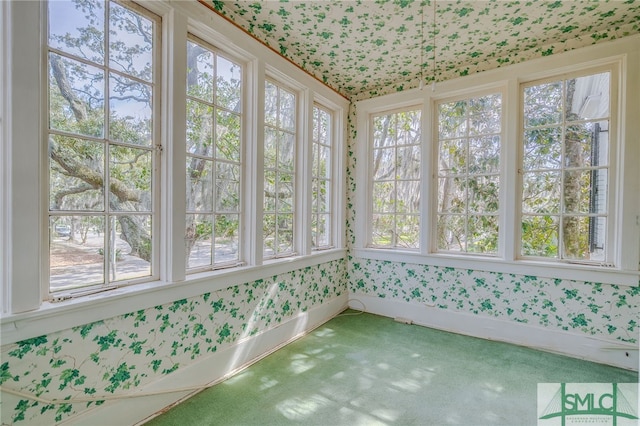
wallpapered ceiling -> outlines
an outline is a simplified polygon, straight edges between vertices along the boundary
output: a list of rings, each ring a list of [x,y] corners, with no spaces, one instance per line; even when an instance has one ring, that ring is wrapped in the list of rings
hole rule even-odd
[[[442,81],[465,75],[630,35],[640,32],[640,2],[635,0],[591,1],[582,0],[566,1],[463,1],[429,0],[289,1],[285,0],[239,1],[199,0],[348,98],[362,99],[418,87],[421,73],[424,81]]]

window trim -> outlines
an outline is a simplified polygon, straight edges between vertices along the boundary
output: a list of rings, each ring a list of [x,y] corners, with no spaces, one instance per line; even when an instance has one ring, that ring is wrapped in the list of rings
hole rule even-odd
[[[329,183],[330,193],[328,198],[329,206],[328,213],[330,217],[328,233],[329,244],[322,246],[313,247],[313,236],[308,237],[311,242],[310,252],[317,252],[331,249],[335,247],[335,229],[336,225],[334,208],[335,204],[335,188],[336,190],[335,173],[336,175],[334,160],[335,154],[334,133],[335,122],[334,118],[335,114],[331,108],[326,107],[320,102],[314,99],[311,106],[312,116],[310,124],[310,129],[312,134],[309,140],[311,148],[310,153],[311,159],[307,160],[310,165],[310,184],[313,185],[314,172],[313,167],[313,160],[315,144],[322,146],[328,147],[330,151],[330,162],[329,177],[322,180]],[[328,144],[324,144],[321,142],[316,142],[313,132],[315,117],[315,111],[316,109],[328,115],[329,119]],[[313,216],[316,215],[318,219],[322,213],[313,212],[313,186],[309,190],[311,199],[309,207],[311,219],[307,218],[307,223],[312,224],[314,219]]]
[[[226,60],[240,66],[242,80],[241,95],[240,130],[240,158],[238,162],[240,167],[240,194],[238,216],[239,216],[238,235],[238,261],[215,262],[208,265],[192,267],[185,267],[185,273],[187,276],[192,274],[223,269],[228,269],[246,265],[245,257],[246,253],[245,244],[246,237],[244,235],[246,227],[247,215],[246,211],[247,199],[244,194],[248,177],[246,171],[247,167],[245,163],[247,139],[245,132],[247,125],[247,93],[247,70],[248,66],[245,59],[234,55],[225,50],[218,47],[195,34],[194,31],[189,30],[186,37],[186,41],[205,47],[217,57],[220,56]],[[218,161],[217,157],[213,156],[208,159],[216,165]],[[187,103],[189,96],[186,89],[185,91]],[[185,157],[189,156],[184,148]],[[219,107],[213,102],[215,108]],[[185,146],[186,144],[186,131],[185,133]],[[185,200],[186,198],[186,185],[185,187]],[[214,206],[214,211],[212,215],[216,215]],[[187,214],[191,213],[185,213],[185,219]]]
[[[365,258],[472,269],[553,278],[560,278],[629,286],[640,286],[640,249],[638,242],[640,235],[639,211],[640,199],[640,173],[630,159],[640,156],[640,148],[635,143],[640,130],[640,124],[636,118],[640,103],[632,94],[640,90],[640,55],[637,51],[638,35],[604,44],[591,46],[547,57],[540,58],[436,84],[436,91],[416,89],[357,102],[357,129],[356,150],[360,155],[357,164],[355,182],[359,183],[355,196],[356,207],[354,256]],[[370,214],[367,205],[371,190],[362,191],[362,182],[370,182],[367,164],[363,165],[362,157],[368,152],[370,114],[420,102],[427,112],[425,126],[433,128],[434,100],[464,95],[493,89],[505,92],[503,100],[504,142],[501,148],[502,168],[500,178],[503,183],[501,190],[500,249],[496,259],[480,255],[458,255],[447,253],[435,253],[431,244],[434,213],[430,207],[423,207],[422,213],[431,226],[425,227],[422,243],[428,244],[419,253],[390,249],[372,249],[367,247],[368,230],[367,219]],[[612,267],[552,262],[518,258],[515,254],[519,249],[512,235],[519,235],[519,206],[513,202],[521,188],[515,184],[521,153],[516,141],[520,140],[521,115],[518,110],[521,103],[520,87],[523,82],[555,77],[564,73],[577,73],[598,67],[610,67],[617,63],[619,82],[616,105],[618,109],[618,145],[616,175],[609,178],[616,181],[616,205],[611,214],[615,222],[616,248],[616,266]],[[433,200],[435,188],[431,184],[423,189],[422,199]],[[424,169],[431,183],[435,175],[432,158]],[[429,151],[435,142],[433,132],[426,132],[425,145]]]
[[[162,88],[164,80],[162,63],[163,57],[163,19],[159,14],[135,3],[121,4],[114,0],[114,4],[144,16],[153,24],[153,41],[152,62],[153,78],[148,83],[152,88],[152,144],[144,149],[150,152],[153,175],[151,182],[152,190],[152,203],[150,212],[146,213],[151,219],[152,248],[150,266],[150,274],[140,277],[115,281],[109,281],[106,262],[102,262],[104,274],[102,284],[94,284],[52,292],[50,283],[49,220],[52,215],[63,216],[70,212],[56,213],[49,210],[49,195],[48,136],[52,131],[49,127],[49,56],[50,52],[56,53],[60,49],[49,48],[48,35],[48,2],[41,2],[42,26],[41,70],[42,74],[41,80],[42,86],[40,108],[41,156],[43,164],[41,199],[43,219],[41,223],[42,231],[40,248],[43,261],[41,268],[41,293],[44,300],[65,300],[71,297],[78,297],[108,291],[112,289],[159,280],[160,249],[162,237],[161,232],[162,215],[161,206],[162,193],[161,186],[163,164],[162,153],[164,146],[161,122],[163,107]],[[104,72],[105,80],[105,111],[104,134],[102,138],[89,137],[89,140],[104,139],[106,154],[111,146],[134,146],[108,138],[109,114],[109,97],[107,81],[112,69],[106,56],[103,63],[99,68]],[[103,213],[89,212],[93,215],[101,215],[106,219],[121,215],[106,208]],[[109,155],[105,155],[105,176],[108,180],[110,165],[106,163]],[[105,20],[104,27],[107,32],[109,28],[107,13],[109,9],[105,8]],[[79,216],[87,215],[85,211],[78,211]],[[107,200],[110,194],[105,190],[104,196]],[[74,60],[75,54],[68,54]],[[76,135],[81,139],[86,135]],[[116,74],[123,75],[116,70]]]
[[[557,258],[546,258],[539,256],[529,256],[522,254],[522,230],[519,225],[516,241],[515,258],[519,260],[576,265],[609,267],[615,269],[620,266],[621,234],[616,231],[616,224],[620,221],[621,209],[616,207],[621,205],[619,199],[621,195],[618,189],[618,176],[622,173],[618,170],[620,147],[624,142],[621,137],[621,113],[620,96],[621,88],[620,84],[622,64],[620,60],[613,60],[606,63],[593,66],[587,66],[554,74],[551,69],[549,74],[542,78],[526,79],[521,80],[519,86],[520,101],[519,110],[518,155],[517,193],[518,201],[516,208],[519,224],[523,216],[522,207],[522,193],[524,174],[521,169],[523,164],[524,146],[523,141],[524,135],[524,89],[532,86],[555,82],[592,75],[609,71],[610,79],[609,85],[610,89],[609,136],[607,195],[607,219],[605,249],[605,260],[601,262],[562,259],[560,251]],[[561,219],[564,215],[561,210],[558,214]],[[558,172],[564,172],[563,164]]]
[[[492,87],[487,87],[477,90],[470,89],[467,93],[457,93],[452,96],[434,96],[431,103],[433,116],[432,114],[431,138],[432,142],[429,152],[431,156],[432,177],[429,181],[431,192],[435,197],[435,206],[428,210],[430,234],[429,243],[425,249],[428,253],[454,255],[487,258],[503,258],[505,250],[502,236],[504,232],[499,232],[497,242],[497,249],[496,253],[458,252],[438,249],[437,233],[438,208],[437,204],[438,188],[438,179],[439,123],[437,119],[439,105],[446,103],[471,99],[496,94],[501,95],[501,113],[500,122],[501,126],[500,137],[501,137],[499,150],[500,170],[495,174],[499,177],[498,209],[495,213],[499,230],[503,229],[505,204],[505,169],[505,146],[507,145],[505,99],[507,98],[507,88],[502,82]]]

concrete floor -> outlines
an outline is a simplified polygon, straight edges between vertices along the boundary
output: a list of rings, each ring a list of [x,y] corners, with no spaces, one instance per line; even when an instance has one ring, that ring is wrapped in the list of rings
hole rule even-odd
[[[262,360],[228,380],[202,392],[147,423],[151,426],[174,425],[282,425],[296,424],[315,425],[534,425],[538,422],[537,383],[638,383],[637,373],[508,344],[484,340],[396,322],[391,319],[368,314],[339,316],[307,335]]]

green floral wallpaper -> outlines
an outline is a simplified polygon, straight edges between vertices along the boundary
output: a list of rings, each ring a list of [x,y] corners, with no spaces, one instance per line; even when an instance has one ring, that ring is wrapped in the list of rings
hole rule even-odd
[[[275,327],[295,315],[320,305],[346,292],[346,260],[338,260],[265,279],[147,309],[4,346],[1,351],[0,380],[2,387],[37,396],[47,400],[60,399],[97,398],[96,402],[48,404],[7,395],[2,404],[2,424],[29,423],[36,420],[40,424],[53,424],[101,403],[100,397],[124,394],[178,370],[191,362],[232,345],[238,340]]]
[[[420,79],[441,81],[626,36],[640,32],[640,3],[634,0],[600,1],[583,0],[563,1],[497,1],[428,0],[290,1],[235,1],[201,0],[207,6],[236,23],[246,31],[344,95],[353,99],[363,99],[417,87]]]
[[[501,273],[365,259],[351,258],[349,262],[350,280],[349,288],[350,298],[357,299],[359,295],[371,296],[424,305],[428,304],[437,308],[518,322],[560,330],[582,333],[602,338],[637,344],[640,327],[640,287],[629,287],[562,279],[551,279],[532,276]]]

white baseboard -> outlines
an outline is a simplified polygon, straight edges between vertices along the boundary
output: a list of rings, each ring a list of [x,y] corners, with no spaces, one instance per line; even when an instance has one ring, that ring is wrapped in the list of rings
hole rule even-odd
[[[139,393],[148,395],[158,391],[157,395],[142,396],[108,401],[100,406],[68,419],[62,424],[75,425],[107,426],[141,424],[149,420],[162,410],[173,405],[198,392],[195,388],[202,387],[219,382],[241,369],[257,361],[281,347],[302,336],[335,316],[347,308],[347,295],[344,294],[322,305],[301,314],[276,327],[241,341],[233,346],[211,355],[180,369],[169,375],[140,389]],[[163,393],[168,390],[192,388],[192,390]]]
[[[493,318],[452,311],[433,307],[363,295],[350,295],[349,307],[361,310],[371,313],[402,320],[409,320],[414,324],[490,340],[505,342],[613,366],[631,370],[638,371],[639,361],[638,345],[606,340],[579,334]]]

